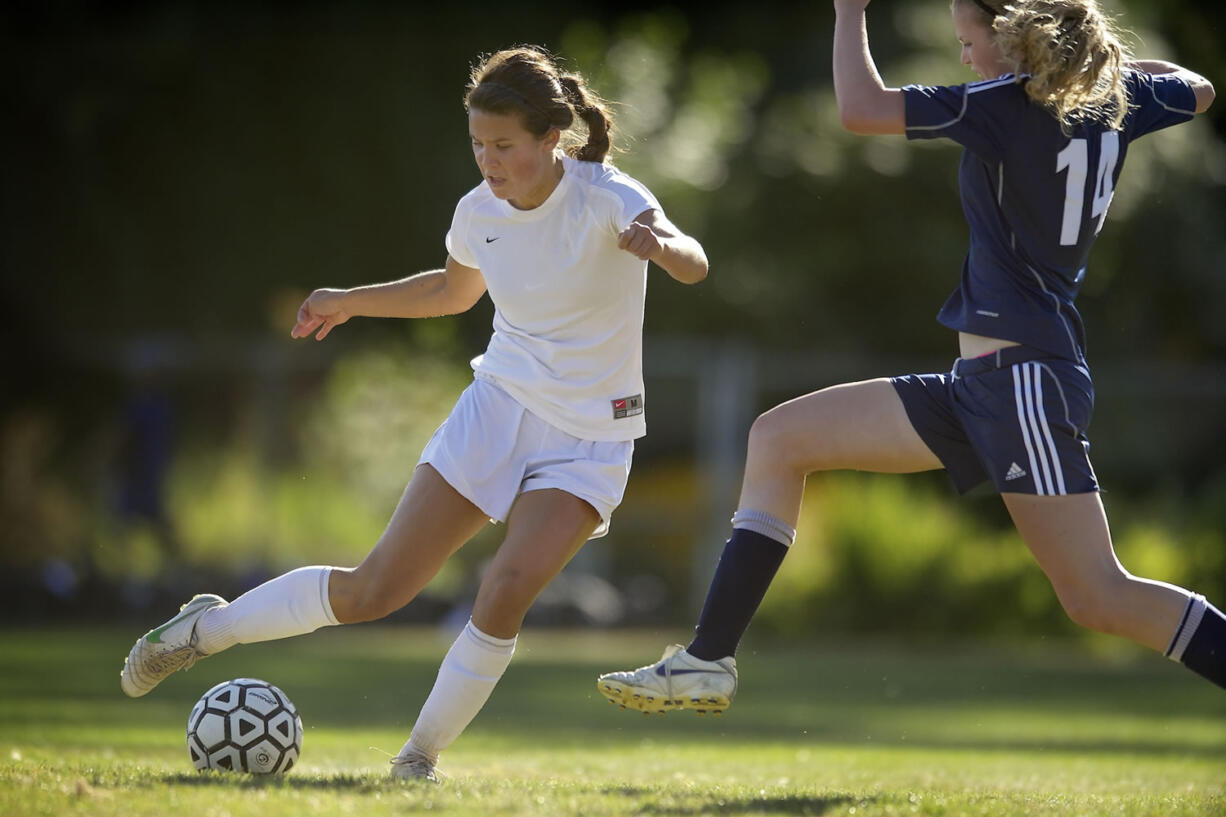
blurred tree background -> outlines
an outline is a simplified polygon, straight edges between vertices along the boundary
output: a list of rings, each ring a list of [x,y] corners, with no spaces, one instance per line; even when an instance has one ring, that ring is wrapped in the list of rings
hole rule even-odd
[[[262,577],[306,562],[355,563],[379,534],[426,440],[470,377],[466,361],[485,347],[492,311],[488,298],[464,316],[424,321],[352,321],[322,344],[288,339],[297,304],[315,286],[354,286],[440,266],[453,205],[476,181],[460,98],[476,56],[523,41],[549,46],[617,105],[621,166],[653,188],[676,223],[703,240],[713,265],[709,281],[689,289],[651,272],[646,324],[650,435],[638,444],[631,485],[608,538],[591,543],[538,607],[541,622],[688,623],[728,528],[749,421],[774,402],[839,381],[948,367],[956,345],[933,316],[956,280],[967,240],[954,179],[958,149],[949,144],[851,136],[840,129],[830,81],[829,3],[658,5],[162,2],[59,2],[8,2],[0,12],[0,60],[4,64],[0,244],[4,386],[0,391],[0,572],[9,618],[149,613],[205,588],[235,594]],[[1220,101],[1207,116],[1136,143],[1080,296],[1099,395],[1092,450],[1124,563],[1133,571],[1226,596],[1226,108]],[[900,478],[842,474],[811,478],[799,543],[763,610],[762,632],[864,629],[971,632],[1073,631],[991,494],[956,500],[940,474]],[[873,48],[888,84],[968,82],[944,0],[875,0],[868,13]],[[1139,55],[1176,60],[1226,86],[1225,13],[1211,0],[1128,0],[1115,5]],[[403,615],[428,621],[464,607],[477,571],[501,535],[491,527]]]

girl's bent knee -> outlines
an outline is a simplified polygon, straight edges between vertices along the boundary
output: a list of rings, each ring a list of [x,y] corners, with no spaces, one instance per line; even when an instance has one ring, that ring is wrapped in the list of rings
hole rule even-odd
[[[791,419],[778,407],[759,416],[751,426],[748,443],[747,458],[749,465],[757,464],[774,472],[785,472],[800,477],[816,471],[826,470],[837,459],[828,438],[820,427],[797,428]]]
[[[763,458],[780,465],[790,468],[794,447],[788,444],[786,430],[777,414],[766,412],[758,417],[751,426],[748,441],[748,455],[750,459]]]

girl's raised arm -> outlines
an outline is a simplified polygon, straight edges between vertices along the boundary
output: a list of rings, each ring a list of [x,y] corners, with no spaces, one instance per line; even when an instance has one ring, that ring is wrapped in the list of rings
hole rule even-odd
[[[833,53],[833,71],[835,91],[843,127],[852,132],[862,134],[903,134],[905,130],[905,104],[901,89],[886,88],[877,70],[869,47],[865,16],[868,0],[835,0],[836,17]]]

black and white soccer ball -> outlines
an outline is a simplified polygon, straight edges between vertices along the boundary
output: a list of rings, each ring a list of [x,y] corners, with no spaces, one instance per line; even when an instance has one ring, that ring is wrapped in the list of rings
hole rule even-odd
[[[188,753],[196,770],[217,770],[264,774],[287,772],[299,759],[303,734],[302,723],[295,706],[279,688],[261,680],[240,678],[217,684],[201,696],[189,714],[186,734]]]

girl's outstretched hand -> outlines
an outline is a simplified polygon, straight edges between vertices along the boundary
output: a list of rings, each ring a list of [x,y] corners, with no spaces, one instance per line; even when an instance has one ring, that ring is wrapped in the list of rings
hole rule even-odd
[[[850,12],[855,12],[864,10],[871,0],[834,0],[834,6],[837,11]]]
[[[334,327],[344,323],[352,316],[341,307],[345,290],[329,289],[317,289],[303,303],[298,310],[297,322],[291,331],[291,336],[297,338],[305,337],[318,330],[316,340],[323,340]]]

